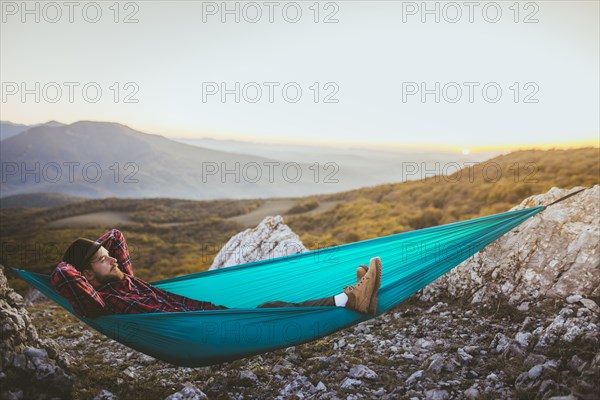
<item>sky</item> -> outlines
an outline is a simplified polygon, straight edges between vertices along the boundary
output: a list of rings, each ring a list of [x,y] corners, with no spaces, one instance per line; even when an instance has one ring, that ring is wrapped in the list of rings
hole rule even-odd
[[[213,2],[182,1],[76,2],[71,8],[62,2],[2,1],[0,35],[1,120],[29,124],[55,120],[65,123],[87,120],[118,122],[145,132],[172,137],[203,137],[284,143],[456,149],[464,152],[497,148],[565,147],[600,144],[600,86],[599,1],[474,2],[472,7],[462,2],[381,1]]]

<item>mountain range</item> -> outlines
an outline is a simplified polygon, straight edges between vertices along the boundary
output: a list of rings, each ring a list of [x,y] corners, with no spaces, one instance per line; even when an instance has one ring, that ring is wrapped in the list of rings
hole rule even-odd
[[[359,148],[306,146],[256,143],[229,140],[170,138],[138,131],[118,123],[85,121],[66,124],[54,121],[31,126],[2,121],[1,126],[0,156],[2,160],[2,183],[0,197],[36,193],[58,193],[89,198],[121,197],[130,198],[171,197],[200,200],[229,198],[233,199],[290,197],[332,193],[385,183],[398,182],[446,172],[452,173],[467,163],[480,162],[500,152],[466,156],[454,152],[363,149]]]

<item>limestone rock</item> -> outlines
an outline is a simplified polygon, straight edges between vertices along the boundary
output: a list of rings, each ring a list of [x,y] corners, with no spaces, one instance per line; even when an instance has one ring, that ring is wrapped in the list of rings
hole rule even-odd
[[[590,315],[574,316],[574,312],[569,308],[564,307],[548,326],[541,330],[538,342],[537,341],[536,348],[545,348],[558,342],[567,343],[572,343],[578,339],[587,342],[597,343],[598,332],[600,331],[596,315]]]
[[[599,312],[600,314],[600,306],[594,301],[590,299],[581,299],[580,302],[588,309],[598,314]]]
[[[48,298],[38,290],[34,288],[30,288],[24,299],[24,305],[26,306],[30,306],[34,303],[41,301],[47,300]]]
[[[353,378],[358,378],[377,379],[378,377],[377,373],[364,365],[357,365],[353,367],[352,367],[349,372],[349,376]]]
[[[0,368],[0,398],[31,399],[69,398],[72,392],[74,383],[74,377],[66,372],[62,367],[66,367],[67,361],[59,356],[59,351],[55,342],[50,339],[40,339],[35,328],[32,324],[28,311],[23,307],[23,298],[9,287],[4,272],[4,267],[0,265]]]
[[[362,385],[362,381],[360,380],[350,378],[346,378],[342,383],[340,387],[344,389],[350,389],[354,386],[360,386]]]
[[[94,397],[94,400],[119,400],[119,397],[115,395],[109,391],[105,389],[102,389],[96,397]]]
[[[576,293],[569,301],[579,301],[582,297],[600,297],[600,185],[596,185],[553,205],[531,218],[426,287],[419,297],[423,300],[434,300],[445,295],[455,298],[470,298],[472,303],[486,302],[499,296],[505,296],[512,305],[528,300],[535,300],[545,297],[566,298]],[[544,194],[529,197],[512,210],[547,204],[582,188],[576,187],[569,190],[554,188]]]
[[[268,216],[263,219],[257,227],[243,231],[232,237],[216,256],[209,270],[217,269],[267,259],[271,259],[304,252],[307,250],[298,237],[288,226],[284,224],[282,216]]]
[[[425,393],[425,399],[430,400],[445,400],[449,398],[449,393],[445,390],[431,389],[433,390],[427,390]]]
[[[185,386],[183,389],[176,393],[165,398],[165,400],[207,400],[208,396],[195,386]]]

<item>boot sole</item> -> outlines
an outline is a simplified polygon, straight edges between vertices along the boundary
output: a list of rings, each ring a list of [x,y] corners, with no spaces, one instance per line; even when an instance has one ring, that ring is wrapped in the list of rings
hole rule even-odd
[[[376,275],[376,279],[375,288],[373,291],[368,308],[368,313],[375,315],[378,303],[378,298],[377,294],[380,287],[381,282],[382,268],[382,264],[380,259],[376,257],[375,261]]]

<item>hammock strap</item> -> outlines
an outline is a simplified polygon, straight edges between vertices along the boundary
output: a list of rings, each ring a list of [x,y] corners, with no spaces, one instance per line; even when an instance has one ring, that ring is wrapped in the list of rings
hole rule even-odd
[[[586,188],[588,187],[581,189],[571,193],[558,199],[551,203],[545,206],[546,207],[553,205],[564,200],[581,192],[589,188]]]

